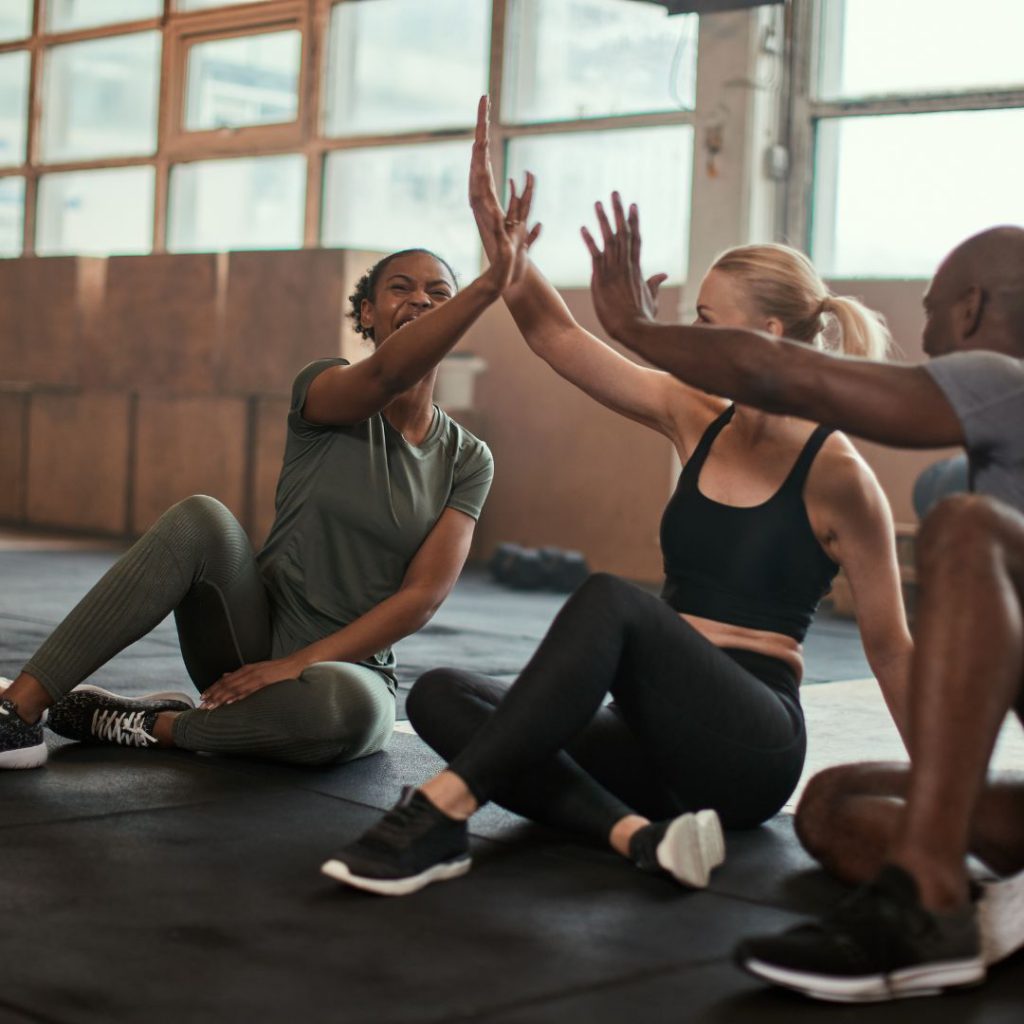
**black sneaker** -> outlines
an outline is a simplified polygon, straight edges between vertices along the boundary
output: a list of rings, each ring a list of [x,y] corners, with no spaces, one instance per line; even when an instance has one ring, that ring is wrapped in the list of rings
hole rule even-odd
[[[43,736],[42,723],[29,724],[19,717],[16,706],[12,701],[0,698],[0,769],[28,769],[42,766],[47,761],[47,749]]]
[[[144,747],[156,745],[153,729],[157,715],[162,712],[191,710],[195,704],[187,694],[170,692],[156,693],[137,698],[120,696],[94,685],[82,684],[56,702],[50,709],[48,727],[61,736],[84,743]]]
[[[695,888],[706,887],[712,870],[724,861],[725,853],[724,837],[717,813],[713,810],[703,810],[696,813],[687,813],[669,821],[650,824],[638,830],[630,840],[630,856],[641,869],[652,873],[667,874],[682,884]]]
[[[935,914],[921,906],[915,880],[901,868],[891,865],[884,867],[876,880],[851,895],[821,922],[798,926],[774,937],[755,938],[741,943],[734,954],[738,966],[762,979],[819,999],[841,1002],[873,1002],[913,996],[937,995],[947,989],[978,984],[984,980],[986,973],[973,903],[951,914]]]
[[[406,787],[398,804],[358,840],[348,846],[335,858],[323,863],[321,871],[333,879],[354,887],[379,894],[396,896],[410,894],[433,882],[454,878],[467,873],[471,865],[466,822],[450,818],[432,804],[417,788]]]

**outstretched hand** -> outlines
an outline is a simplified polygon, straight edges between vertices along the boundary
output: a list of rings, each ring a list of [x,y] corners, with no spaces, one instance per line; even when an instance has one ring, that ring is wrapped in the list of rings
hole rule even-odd
[[[486,274],[500,291],[519,281],[525,270],[529,249],[542,230],[539,223],[530,228],[528,223],[534,188],[534,176],[528,171],[522,192],[518,194],[514,182],[510,181],[511,195],[508,209],[503,211],[497,194],[490,158],[489,121],[489,99],[484,95],[479,102],[469,181],[469,200],[490,266]]]
[[[628,345],[629,328],[639,323],[652,321],[656,313],[656,298],[659,287],[668,277],[662,273],[645,280],[640,269],[640,254],[641,244],[638,209],[635,204],[631,204],[627,220],[619,193],[613,191],[611,201],[615,225],[614,230],[600,201],[594,205],[603,240],[603,251],[586,227],[581,228],[582,237],[592,257],[591,291],[596,312],[605,330],[615,339]]]

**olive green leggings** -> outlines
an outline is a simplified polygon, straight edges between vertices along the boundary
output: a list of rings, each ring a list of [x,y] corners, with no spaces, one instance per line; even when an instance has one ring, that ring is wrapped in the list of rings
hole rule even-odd
[[[118,560],[59,625],[24,667],[56,701],[123,649],[146,634],[173,611],[183,658],[189,675],[200,692],[244,664],[286,656],[291,651],[273,651],[270,602],[247,535],[230,511],[216,499],[196,495],[176,504]],[[330,662],[311,665],[299,677],[271,685],[238,702],[212,710],[191,710],[178,715],[174,728],[174,744],[188,750],[259,756],[300,765],[322,765],[361,757],[384,748],[394,728],[395,704],[386,676],[370,668],[352,663]]]

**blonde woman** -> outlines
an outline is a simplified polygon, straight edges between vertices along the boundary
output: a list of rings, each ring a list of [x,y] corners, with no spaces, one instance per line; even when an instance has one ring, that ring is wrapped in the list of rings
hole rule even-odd
[[[489,798],[524,816],[608,843],[640,867],[700,887],[725,854],[720,825],[751,828],[775,814],[792,794],[802,771],[806,738],[799,696],[803,639],[817,606],[841,566],[851,582],[867,656],[899,723],[911,644],[901,599],[890,509],[873,474],[844,436],[802,420],[765,414],[692,389],[669,374],[637,365],[579,326],[551,286],[533,265],[503,297],[529,346],[559,374],[607,407],[668,437],[684,466],[660,525],[666,576],[661,598],[608,574],[596,573],[566,602],[532,659],[512,687],[458,669],[435,669],[419,679],[406,706],[417,732],[449,762],[447,769],[407,795],[376,827],[324,866],[325,873],[349,885],[399,895],[469,868],[466,820]],[[844,351],[879,356],[890,341],[879,318],[854,300],[831,295],[805,256],[784,246],[747,246],[724,253],[704,277],[697,303],[699,323],[748,327],[819,346],[832,334]],[[488,163],[486,123],[477,132],[470,200],[482,228],[499,208]],[[514,226],[531,199],[529,180],[522,208],[514,197],[507,216]]]

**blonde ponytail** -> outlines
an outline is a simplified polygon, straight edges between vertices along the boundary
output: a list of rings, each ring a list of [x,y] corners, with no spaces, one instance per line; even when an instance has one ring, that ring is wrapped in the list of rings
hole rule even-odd
[[[828,294],[821,303],[822,313],[835,319],[838,329],[837,349],[845,354],[877,361],[886,359],[893,350],[893,341],[883,315],[870,309],[856,298]],[[829,333],[827,325],[822,333],[822,347],[826,347]]]
[[[884,359],[892,347],[892,340],[883,317],[854,298],[832,296],[809,259],[801,252],[782,244],[766,243],[735,247],[720,255],[711,268],[738,278],[747,296],[752,311],[761,317],[777,319],[782,323],[784,337],[823,349],[871,359]]]

